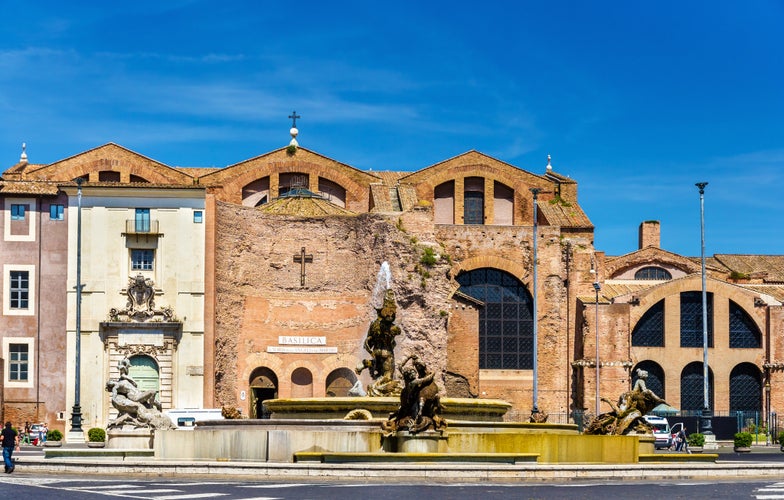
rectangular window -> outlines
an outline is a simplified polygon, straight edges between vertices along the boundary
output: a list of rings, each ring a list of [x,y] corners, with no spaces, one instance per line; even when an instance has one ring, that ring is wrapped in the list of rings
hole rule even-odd
[[[11,220],[25,220],[25,212],[26,206],[21,204],[11,204]]]
[[[202,223],[203,221],[203,211],[199,210],[193,212],[193,222],[196,223]]]
[[[140,249],[133,249],[131,252],[131,270],[148,271],[153,270],[154,258],[154,250]]]
[[[135,232],[140,233],[150,233],[150,208],[137,208],[135,211]]]
[[[29,369],[28,360],[29,354],[28,350],[29,348],[28,344],[9,344],[9,381],[16,382],[23,382],[28,380],[29,374],[28,376]]]
[[[50,204],[50,220],[64,220],[64,205],[60,204]]]
[[[10,309],[28,309],[29,289],[29,271],[10,271]]]

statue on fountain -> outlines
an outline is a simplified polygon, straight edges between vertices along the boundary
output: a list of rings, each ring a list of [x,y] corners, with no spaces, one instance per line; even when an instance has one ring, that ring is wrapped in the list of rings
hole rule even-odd
[[[400,394],[400,405],[397,411],[392,413],[387,421],[382,424],[382,429],[388,433],[393,433],[399,431],[407,431],[413,434],[428,430],[440,430],[445,427],[446,423],[440,415],[443,408],[440,402],[439,388],[434,380],[434,374],[428,371],[426,365],[415,355],[409,355],[399,367],[405,384]]]
[[[118,362],[118,367],[120,374],[119,379],[106,381],[106,391],[111,393],[112,406],[118,410],[118,417],[108,423],[107,430],[116,429],[121,429],[126,425],[135,428],[168,429],[175,428],[169,417],[161,413],[161,405],[156,399],[158,391],[154,390],[140,391],[136,382],[129,374],[130,360],[126,357]]]
[[[609,404],[612,410],[597,416],[589,422],[584,431],[585,434],[604,435],[652,434],[652,428],[643,417],[657,406],[666,402],[645,386],[648,372],[639,368],[636,372],[638,378],[632,390],[623,394],[619,397],[617,409],[606,397],[600,399]]]
[[[364,345],[365,350],[371,355],[370,359],[363,360],[356,368],[356,373],[360,374],[367,368],[373,380],[368,386],[367,394],[371,396],[397,396],[401,391],[400,381],[394,379],[395,371],[395,362],[394,351],[396,344],[395,337],[401,334],[401,329],[394,323],[396,316],[396,307],[394,291],[391,289],[387,289],[384,296],[382,308],[376,309],[378,317],[371,323]]]

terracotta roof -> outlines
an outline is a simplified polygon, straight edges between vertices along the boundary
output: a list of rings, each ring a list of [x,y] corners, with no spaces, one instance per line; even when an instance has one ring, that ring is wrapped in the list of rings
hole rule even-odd
[[[554,199],[550,201],[540,202],[538,208],[542,215],[547,221],[551,225],[563,227],[593,227],[591,222],[583,211],[577,204],[560,202]]]
[[[393,186],[397,184],[399,180],[405,176],[410,174],[412,172],[404,172],[382,171],[373,171],[369,172],[379,177],[383,184],[389,186]]]
[[[784,302],[784,285],[758,285],[756,284],[752,285],[742,284],[736,286],[751,290],[757,293],[768,295],[780,302]]]
[[[186,167],[176,166],[178,167],[171,167],[180,172],[190,176],[197,177],[204,176],[219,170],[222,170],[223,167]]]
[[[357,214],[319,197],[286,197],[279,198],[258,207],[258,210],[268,214],[301,216],[306,217],[313,217],[333,215],[343,215],[352,216]]]
[[[5,194],[47,195],[55,196],[59,193],[59,189],[56,183],[47,182],[13,181],[7,180],[0,182],[0,193]]]
[[[714,254],[715,260],[733,272],[743,274],[753,278],[756,277],[761,278],[766,283],[784,283],[784,255],[751,255],[729,254]]]

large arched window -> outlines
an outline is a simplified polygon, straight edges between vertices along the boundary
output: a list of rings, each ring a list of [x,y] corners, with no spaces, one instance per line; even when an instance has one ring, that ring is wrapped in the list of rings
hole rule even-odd
[[[346,190],[342,186],[331,180],[319,177],[318,180],[318,189],[320,194],[334,204],[344,208],[346,207]]]
[[[637,364],[632,371],[632,385],[636,384],[639,377],[636,370],[640,369],[645,371],[649,374],[646,380],[645,379],[646,387],[662,399],[666,399],[665,386],[665,377],[663,368],[657,363],[653,361],[647,360]]]
[[[456,279],[461,286],[459,291],[480,301],[484,304],[479,313],[479,369],[533,369],[533,339],[532,300],[528,291],[522,283],[509,273],[499,270],[487,268],[481,268],[461,274]]]
[[[632,335],[632,346],[655,347],[664,347],[664,300],[661,300],[646,311],[635,326]]]
[[[514,189],[495,180],[493,190],[494,194],[493,207],[494,217],[493,224],[498,225],[514,225]]]
[[[261,205],[270,201],[270,194],[269,192],[270,180],[269,176],[256,180],[248,184],[242,188],[242,204],[245,206],[253,207]]]
[[[755,322],[744,309],[733,301],[729,300],[729,348],[761,348],[761,333]]]
[[[657,266],[649,266],[640,269],[635,272],[634,279],[637,280],[668,280],[672,279],[671,273],[665,269]]]
[[[758,367],[751,363],[741,363],[733,368],[730,375],[730,411],[761,411],[762,403],[762,380],[761,373]]]
[[[704,407],[704,387],[703,366],[702,362],[692,362],[685,367],[681,373],[681,411],[701,411]],[[709,367],[708,380],[708,397],[709,407],[712,411],[714,403],[714,387],[712,370]]]
[[[681,319],[680,324],[681,330],[680,334],[681,342],[681,347],[703,347],[703,325],[702,302],[702,292],[698,291],[691,291],[680,293],[680,305]],[[708,347],[713,347],[713,310],[712,305],[713,293],[707,293],[706,301],[707,303],[707,321]]]

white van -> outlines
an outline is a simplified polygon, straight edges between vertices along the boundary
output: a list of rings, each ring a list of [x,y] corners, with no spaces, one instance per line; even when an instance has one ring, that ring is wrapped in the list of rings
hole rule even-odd
[[[669,448],[672,444],[672,438],[669,424],[667,419],[663,417],[652,415],[645,415],[644,418],[648,424],[652,426],[655,439],[655,449]]]
[[[224,419],[221,409],[172,409],[163,411],[180,430],[192,430],[199,422],[209,420],[220,420]]]

